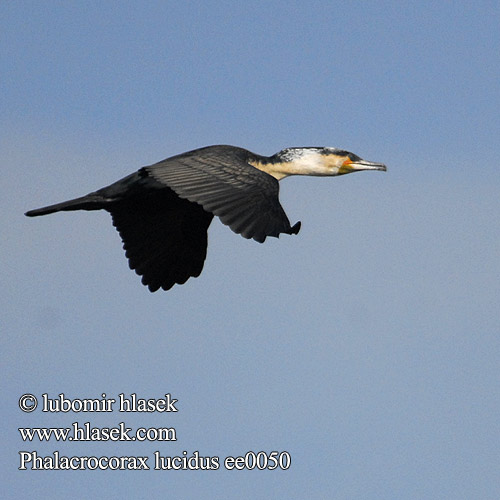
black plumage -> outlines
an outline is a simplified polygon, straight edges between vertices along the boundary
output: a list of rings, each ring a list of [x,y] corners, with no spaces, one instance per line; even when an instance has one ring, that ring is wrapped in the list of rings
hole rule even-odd
[[[142,277],[142,282],[153,292],[161,288],[168,290],[175,284],[182,284],[191,277],[199,276],[202,270],[207,250],[207,230],[215,214],[235,232],[263,243],[267,236],[278,237],[280,233],[297,234],[300,228],[300,222],[292,227],[278,199],[279,189],[278,180],[248,162],[268,162],[268,157],[256,155],[244,149],[231,146],[210,146],[172,157],[142,169],[108,186],[83,197],[27,212],[27,216],[38,216],[60,211],[87,210],[103,209],[111,213],[114,225],[120,233],[130,268]]]
[[[300,221],[292,226],[279,201],[279,180],[291,175],[335,176],[363,170],[387,170],[383,163],[366,161],[354,154],[341,149],[325,147],[287,148],[269,157],[258,155],[239,147],[220,145],[201,148],[172,157],[146,167],[106,187],[79,198],[27,212],[27,216],[38,216],[63,211],[104,209],[111,214],[114,225],[120,233],[129,264],[142,278],[142,282],[153,292],[161,288],[168,290],[175,284],[182,284],[191,277],[199,276],[203,267],[207,250],[207,230],[215,215],[235,232],[262,243],[268,236],[279,237],[280,233],[297,234],[300,229]]]

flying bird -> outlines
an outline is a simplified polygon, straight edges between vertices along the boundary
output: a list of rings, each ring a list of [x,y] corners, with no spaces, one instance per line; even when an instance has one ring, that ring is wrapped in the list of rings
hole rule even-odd
[[[300,229],[300,221],[292,226],[279,201],[279,180],[291,175],[336,176],[363,170],[386,170],[385,164],[366,161],[354,154],[340,149],[327,147],[297,147],[285,149],[269,157],[255,154],[243,148],[225,145],[216,145],[198,149],[174,156],[139,170],[110,185],[82,197],[26,212],[26,216],[35,217],[61,211],[88,210],[106,210],[111,214],[113,223],[121,237],[130,268],[142,277],[142,282],[152,293],[161,288],[168,291],[174,284],[183,284],[191,277],[198,277],[202,271],[207,251],[207,231],[214,215],[235,232],[248,239],[252,238],[261,244],[268,236],[279,237],[280,233],[297,234]]]

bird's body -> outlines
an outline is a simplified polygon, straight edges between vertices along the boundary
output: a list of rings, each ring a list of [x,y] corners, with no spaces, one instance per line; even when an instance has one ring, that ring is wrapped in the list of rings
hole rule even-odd
[[[280,233],[297,234],[300,228],[300,221],[292,226],[279,202],[279,180],[290,175],[314,175],[325,176],[340,175],[358,170],[386,170],[383,164],[368,162],[351,153],[333,148],[288,148],[270,157],[258,155],[239,147],[219,145],[202,148],[168,158],[158,163],[146,167],[106,187],[79,198],[27,212],[27,216],[37,216],[62,211],[103,209],[111,213],[114,225],[121,235],[130,267],[142,276],[142,282],[153,292],[161,288],[168,290],[175,284],[183,284],[188,278],[199,276],[203,267],[207,248],[207,230],[215,214],[235,232],[263,243],[267,236],[279,237]]]

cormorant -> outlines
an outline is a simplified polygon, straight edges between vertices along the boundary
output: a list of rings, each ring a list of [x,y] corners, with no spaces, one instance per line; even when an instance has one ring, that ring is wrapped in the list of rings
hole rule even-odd
[[[279,180],[290,175],[335,176],[363,170],[387,170],[384,164],[366,161],[354,154],[340,149],[325,147],[287,148],[269,157],[258,155],[240,147],[217,145],[198,149],[174,156],[146,167],[108,186],[82,197],[27,212],[26,216],[37,216],[63,211],[104,209],[111,214],[114,225],[120,234],[130,268],[134,269],[151,292],[170,289],[174,284],[183,284],[191,277],[200,276],[207,252],[207,230],[215,214],[235,232],[248,239],[252,238],[262,244],[268,236],[279,237],[280,233],[298,234],[301,221],[292,226],[279,201]]]

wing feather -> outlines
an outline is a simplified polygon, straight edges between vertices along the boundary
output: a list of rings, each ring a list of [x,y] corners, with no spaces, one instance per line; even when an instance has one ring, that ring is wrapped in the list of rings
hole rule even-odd
[[[279,201],[279,184],[275,178],[251,165],[248,161],[253,154],[243,149],[230,146],[211,146],[173,157],[142,169],[153,179],[170,188],[180,197],[200,205],[207,211],[217,216],[235,232],[246,238],[252,238],[262,243],[267,236],[278,237],[280,233],[295,233],[297,226],[292,227]]]
[[[153,292],[161,288],[168,290],[175,284],[184,284],[189,277],[199,277],[203,267],[207,248],[207,229],[214,215],[207,212],[199,205],[180,198],[169,188],[148,191],[119,201],[106,209],[112,214],[113,223],[121,235],[130,268],[135,270],[138,275],[142,276],[142,282]]]

